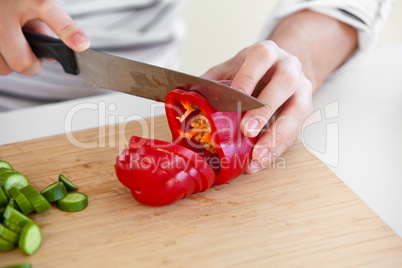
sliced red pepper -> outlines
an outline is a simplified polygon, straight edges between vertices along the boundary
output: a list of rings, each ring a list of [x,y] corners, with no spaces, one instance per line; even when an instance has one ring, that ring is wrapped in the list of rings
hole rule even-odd
[[[206,190],[211,186],[214,181],[214,174],[211,168],[195,153],[183,147],[157,140],[150,140],[133,136],[129,144],[130,149],[124,149],[122,155],[117,157],[115,167],[117,176],[121,183],[130,189],[134,198],[138,201],[144,204],[154,206],[161,206],[170,204],[186,197],[191,194]]]
[[[169,142],[152,139],[147,139],[140,137],[132,136],[129,143],[129,148],[137,148],[140,146],[148,148],[153,148],[159,150],[165,150],[182,157],[188,161],[199,172],[202,177],[202,187],[200,191],[204,191],[210,187],[214,183],[215,179],[215,174],[211,168],[204,160],[200,155],[189,149]]]

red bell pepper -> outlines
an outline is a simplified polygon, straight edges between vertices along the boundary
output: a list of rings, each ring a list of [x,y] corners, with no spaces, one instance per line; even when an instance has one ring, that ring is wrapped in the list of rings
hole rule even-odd
[[[200,191],[204,191],[208,189],[214,182],[215,175],[213,171],[209,165],[205,162],[201,156],[186,148],[175,144],[163,141],[157,140],[152,140],[139,137],[135,136],[132,136],[129,143],[129,148],[133,150],[140,151],[144,148],[147,148],[149,153],[154,154],[151,150],[161,151],[164,152],[169,153],[172,155],[177,156],[186,161],[186,164],[192,167],[198,171],[200,175]]]
[[[118,157],[115,167],[117,176],[122,183],[131,190],[133,197],[139,202],[147,205],[158,206],[168,205],[188,196],[190,194],[199,192],[203,187],[203,179],[199,171],[184,161],[184,159],[173,154],[162,151],[155,150],[142,147],[135,149],[127,149],[123,151],[122,155]]]
[[[186,197],[191,194],[204,191],[214,184],[223,184],[235,178],[243,173],[250,163],[252,150],[256,139],[247,138],[241,133],[239,124],[243,113],[239,112],[219,112],[214,110],[203,96],[194,91],[187,91],[179,89],[175,89],[166,96],[165,103],[166,113],[170,129],[172,133],[173,143],[156,140],[152,140],[134,136],[130,140],[129,149],[124,150],[121,155],[117,157],[115,168],[117,176],[121,183],[130,189],[134,198],[143,204],[157,206],[168,205]]]
[[[197,92],[175,89],[166,96],[165,103],[166,114],[170,129],[172,133],[173,142],[190,149],[201,155],[208,164],[212,167],[216,174],[214,184],[223,184],[237,177],[243,173],[250,163],[252,150],[256,140],[249,138],[243,135],[240,129],[240,123],[243,113],[239,112],[220,112],[213,110],[208,101]]]

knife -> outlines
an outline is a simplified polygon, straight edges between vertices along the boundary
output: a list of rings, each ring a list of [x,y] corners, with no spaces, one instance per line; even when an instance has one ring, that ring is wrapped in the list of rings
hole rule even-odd
[[[181,88],[187,90],[195,90],[204,96],[209,102],[213,108],[219,111],[231,112],[236,111],[245,111],[258,108],[266,105],[257,99],[238,90],[214,81],[209,80],[164,68],[115,56],[89,49],[83,52],[75,52],[65,45],[61,40],[23,29],[24,34],[35,55],[40,58],[51,58],[56,60],[62,65],[64,72],[74,75],[80,74],[87,85],[97,87],[109,89],[158,101],[164,101],[167,94],[172,90],[176,88]]]

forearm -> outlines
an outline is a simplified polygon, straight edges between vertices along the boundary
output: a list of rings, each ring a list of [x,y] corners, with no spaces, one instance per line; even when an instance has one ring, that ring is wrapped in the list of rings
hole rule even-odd
[[[357,32],[354,28],[335,19],[309,10],[304,10],[288,17],[283,20],[269,38],[275,42],[278,46],[297,57],[302,65],[303,71],[308,79],[312,82],[313,92],[317,90],[320,86],[331,73],[344,63],[357,47]]]

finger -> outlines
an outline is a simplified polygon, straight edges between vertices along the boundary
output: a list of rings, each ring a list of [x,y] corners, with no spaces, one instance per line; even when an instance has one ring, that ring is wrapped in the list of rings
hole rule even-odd
[[[289,55],[284,59],[277,63],[276,69],[272,77],[271,81],[267,84],[258,97],[258,99],[267,104],[263,107],[248,111],[244,114],[241,124],[242,132],[249,137],[256,137],[264,126],[266,125],[268,121],[279,107],[283,105],[294,93],[299,85],[300,81],[304,76],[301,71],[301,66],[297,58]]]
[[[37,75],[40,71],[42,66],[42,61],[37,58],[33,53],[31,49],[24,36],[20,27],[17,23],[9,23],[8,27],[6,27],[2,33],[1,32],[3,40],[0,44],[0,52],[3,56],[8,65],[12,70],[24,75],[29,76]]]
[[[279,115],[276,119],[273,124],[270,125],[266,132],[262,134],[254,148],[252,156],[253,162],[261,165],[259,166],[254,164],[249,167],[250,170],[257,171],[269,165],[287,149],[292,145],[300,132],[303,124],[310,114],[312,110],[311,99],[311,95],[307,89],[302,91],[299,91],[290,99],[288,104]]]
[[[281,52],[274,42],[270,41],[263,41],[255,44],[248,49],[247,54],[242,65],[240,67],[233,79],[232,86],[237,89],[241,90],[247,94],[251,95],[260,80],[278,59],[280,56]]]
[[[268,167],[273,163],[288,149],[287,143],[293,144],[297,137],[296,135],[293,140],[289,139],[290,140],[286,143],[282,144],[278,147],[276,151],[267,157],[263,159],[262,163],[253,162],[249,165],[245,172],[249,174],[255,173],[258,172],[263,169]]]
[[[243,61],[242,55],[242,52],[241,52],[233,58],[229,60],[210,69],[204,74],[201,77],[208,79],[217,81],[222,80],[233,80],[234,75],[236,74],[241,65]]]
[[[38,20],[32,20],[25,24],[23,28],[39,33],[49,36],[54,37],[55,35],[53,31],[42,21]]]
[[[39,20],[33,20],[24,25],[24,27],[22,28],[26,29],[39,33],[49,36],[54,37],[55,35],[53,31],[43,22]],[[50,62],[56,62],[56,60],[47,58],[46,60]]]
[[[246,57],[247,56],[248,48],[244,48],[246,49],[241,50],[236,56],[229,60],[208,70],[205,74],[202,75],[203,78],[214,80],[233,80],[235,76],[242,64],[243,64]]]
[[[0,75],[6,75],[12,72],[12,70],[8,65],[3,56],[0,53]]]
[[[210,69],[205,73],[202,75],[200,76],[203,78],[216,81],[223,80],[227,80],[228,78],[228,71],[224,63],[214,67]]]
[[[41,9],[39,13],[39,18],[44,21],[61,40],[74,51],[81,52],[89,48],[90,44],[89,39],[81,29],[74,21],[56,2],[52,1],[48,1]]]

